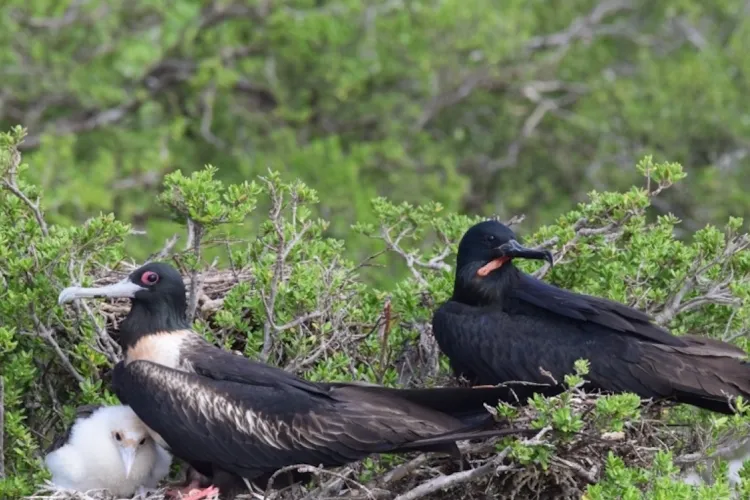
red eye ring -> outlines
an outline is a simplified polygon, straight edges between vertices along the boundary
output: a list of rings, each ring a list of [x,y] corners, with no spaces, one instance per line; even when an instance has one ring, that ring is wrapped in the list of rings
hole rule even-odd
[[[141,282],[146,285],[150,286],[156,284],[159,280],[159,275],[152,271],[147,271],[142,274],[141,278]]]

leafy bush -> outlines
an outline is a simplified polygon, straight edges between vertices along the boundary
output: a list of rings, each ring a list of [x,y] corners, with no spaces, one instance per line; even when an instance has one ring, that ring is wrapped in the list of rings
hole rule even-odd
[[[327,236],[328,222],[313,216],[318,193],[300,181],[289,182],[274,172],[242,184],[226,185],[215,178],[216,168],[208,167],[188,176],[176,171],[166,177],[159,201],[186,229],[151,258],[173,262],[182,272],[189,289],[189,307],[197,331],[224,348],[286,368],[312,380],[365,380],[394,386],[452,384],[446,359],[438,353],[429,325],[432,310],[452,293],[452,261],[458,239],[475,218],[446,213],[438,202],[415,206],[374,198],[371,219],[352,228],[385,251],[402,259],[410,273],[385,290],[366,285],[361,276],[363,268],[378,270],[378,254],[359,263],[346,259],[344,242]],[[18,128],[0,136],[0,280],[0,368],[5,389],[4,478],[0,480],[0,498],[15,498],[33,492],[47,476],[41,465],[42,450],[70,419],[77,404],[117,401],[108,388],[109,370],[120,355],[116,326],[129,307],[127,301],[80,302],[66,308],[56,305],[58,291],[74,282],[89,285],[115,281],[138,264],[126,260],[124,250],[132,228],[105,213],[74,227],[49,222],[39,187],[26,181],[28,169],[17,149],[25,132]],[[741,415],[727,417],[684,406],[637,405],[639,399],[627,394],[595,398],[580,392],[579,383],[588,366],[583,360],[565,380],[570,389],[556,398],[535,397],[526,408],[498,407],[490,410],[511,418],[515,425],[538,430],[536,437],[465,446],[477,468],[462,472],[439,456],[374,457],[342,469],[334,476],[321,470],[309,488],[320,494],[348,488],[401,493],[400,499],[470,497],[474,490],[508,494],[597,499],[612,498],[724,498],[731,487],[722,476],[714,485],[695,488],[679,481],[674,463],[685,463],[737,435],[749,422],[740,400]],[[623,193],[591,192],[590,200],[524,239],[553,250],[559,264],[522,263],[525,269],[558,285],[624,301],[647,310],[676,333],[693,332],[732,340],[747,350],[746,326],[750,316],[750,238],[741,232],[743,221],[732,217],[723,229],[709,226],[695,233],[689,243],[673,237],[677,219],[667,215],[650,222],[645,213],[653,199],[685,176],[678,164],[654,163],[648,156],[637,165],[649,183]],[[256,207],[267,207],[268,213],[260,221]],[[221,248],[222,261],[206,256]],[[457,475],[435,477],[435,468]],[[747,492],[750,483],[743,481],[736,487]]]
[[[125,241],[128,254],[142,260],[178,229],[156,198],[165,175],[180,167],[187,176],[207,162],[223,166],[216,178],[229,184],[261,175],[270,166],[288,178],[299,178],[322,194],[317,211],[330,222],[330,234],[346,241],[349,257],[359,260],[378,247],[348,229],[353,222],[378,223],[368,201],[378,195],[416,204],[438,200],[451,212],[525,214],[535,227],[576,206],[590,189],[625,189],[640,180],[632,165],[645,154],[682,163],[692,176],[656,200],[655,212],[681,216],[687,235],[707,222],[721,224],[728,214],[747,213],[750,184],[746,103],[750,20],[743,0],[629,0],[505,1],[500,10],[494,0],[424,0],[365,2],[359,0],[149,1],[88,0],[83,4],[44,0],[4,0],[0,28],[2,79],[0,130],[20,122],[30,129],[23,151],[35,166],[28,178],[44,189],[50,222],[81,223],[94,213],[115,211],[120,219],[147,233]],[[370,273],[391,288],[390,273]]]

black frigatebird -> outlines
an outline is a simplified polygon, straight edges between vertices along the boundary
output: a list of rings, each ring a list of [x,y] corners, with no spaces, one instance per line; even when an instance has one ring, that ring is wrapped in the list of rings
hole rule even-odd
[[[493,422],[483,403],[525,401],[533,392],[527,385],[481,388],[398,389],[355,383],[313,383],[284,370],[217,348],[193,331],[186,317],[186,293],[180,273],[166,263],[150,263],[136,270],[117,284],[96,288],[68,287],[59,294],[60,303],[83,297],[129,297],[132,309],[118,327],[125,358],[114,367],[113,389],[124,404],[128,404],[149,427],[156,441],[212,481],[226,495],[233,495],[240,478],[261,481],[282,467],[298,464],[337,466],[358,460],[374,453],[397,453],[415,451],[459,452],[454,441],[508,434],[509,429],[489,429]]]
[[[591,364],[586,386],[590,389],[611,393],[632,392],[644,398],[673,400],[724,413],[733,412],[727,396],[750,396],[750,369],[743,350],[729,343],[694,335],[677,336],[655,324],[647,314],[618,302],[561,289],[522,272],[513,265],[514,258],[547,260],[552,265],[551,252],[522,247],[509,227],[491,219],[472,226],[463,236],[458,247],[454,288],[451,299],[440,306],[433,315],[433,331],[442,352],[449,358],[454,374],[464,377],[474,384],[494,384],[510,381],[550,382],[549,378],[538,369],[542,368],[561,383],[565,374],[573,372],[576,359],[587,358]]]

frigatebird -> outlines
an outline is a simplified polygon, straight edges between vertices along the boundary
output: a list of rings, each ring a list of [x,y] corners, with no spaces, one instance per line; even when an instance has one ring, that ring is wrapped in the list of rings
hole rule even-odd
[[[474,384],[495,384],[508,381],[551,382],[549,375],[560,384],[565,374],[574,372],[574,362],[581,357],[589,360],[590,370],[584,389],[612,393],[632,392],[646,399],[676,401],[723,413],[733,413],[728,396],[750,396],[750,365],[745,360],[745,352],[732,344],[696,335],[675,335],[654,323],[648,314],[621,303],[559,288],[522,272],[512,264],[515,258],[547,260],[552,266],[553,260],[550,251],[527,248],[521,245],[510,228],[493,219],[476,224],[468,229],[459,243],[452,297],[438,308],[433,315],[433,331],[441,351],[449,358],[454,374]]]
[[[46,451],[45,463],[52,476],[50,481],[56,486],[84,493],[93,490],[105,490],[118,497],[127,497],[155,489],[160,481],[169,473],[172,457],[162,448],[155,443],[144,424],[128,406],[85,405],[77,408],[74,422],[58,437]]]
[[[451,387],[422,389],[400,389],[364,384],[339,382],[313,383],[282,369],[215,347],[192,330],[186,316],[186,289],[178,271],[166,263],[149,263],[132,272],[127,278],[115,284],[97,288],[68,287],[59,294],[60,303],[83,297],[128,297],[131,302],[131,310],[119,326],[119,340],[125,356],[113,369],[113,387],[120,400],[131,407],[150,429],[156,441],[212,481],[224,495],[235,495],[239,478],[261,481],[285,466],[300,464],[338,466],[378,453],[400,453],[414,451],[458,452],[455,441],[507,434],[516,431],[497,428],[483,404],[495,405],[498,400],[523,403],[533,393],[527,385],[480,388]]]

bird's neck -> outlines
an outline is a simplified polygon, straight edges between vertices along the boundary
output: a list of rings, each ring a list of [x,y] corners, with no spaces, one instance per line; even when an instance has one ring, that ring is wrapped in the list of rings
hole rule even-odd
[[[452,300],[468,305],[477,307],[492,305],[502,306],[506,304],[513,288],[518,281],[520,272],[511,262],[507,262],[499,269],[483,277],[477,275],[478,266],[468,266],[457,271],[452,298]]]
[[[190,329],[190,324],[185,315],[183,307],[162,302],[149,302],[134,300],[130,311],[120,325],[120,344],[124,351],[135,345],[142,337],[156,333]]]

